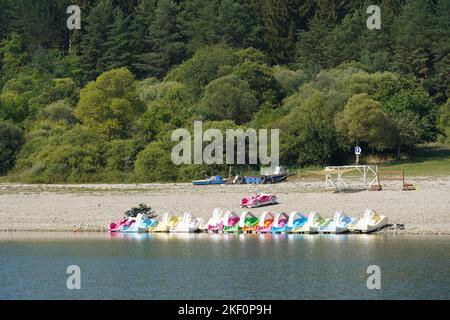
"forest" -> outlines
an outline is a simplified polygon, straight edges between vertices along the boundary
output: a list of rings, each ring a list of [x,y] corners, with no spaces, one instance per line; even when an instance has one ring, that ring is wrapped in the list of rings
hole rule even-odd
[[[389,156],[399,159],[410,153],[417,145],[428,142],[450,143],[450,0],[353,1],[347,0],[97,0],[0,0],[0,175],[11,181],[32,183],[147,182],[184,181],[212,174],[229,172],[226,165],[174,165],[170,159],[172,131],[178,128],[192,128],[194,121],[201,120],[205,128],[227,129],[234,128],[280,128],[280,164],[291,167],[337,165],[352,162],[354,145],[360,145],[366,154]],[[81,7],[81,30],[69,30],[66,25],[68,6],[73,4]],[[381,29],[369,30],[366,25],[368,6],[374,4],[381,8]]]

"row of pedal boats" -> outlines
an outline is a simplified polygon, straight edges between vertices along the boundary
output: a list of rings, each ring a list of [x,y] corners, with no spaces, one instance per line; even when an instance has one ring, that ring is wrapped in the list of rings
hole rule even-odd
[[[259,218],[247,210],[239,214],[232,211],[222,211],[218,209],[214,209],[212,217],[204,224],[190,213],[185,213],[181,216],[171,215],[167,212],[163,214],[161,221],[150,219],[144,214],[139,214],[134,218],[125,218],[120,221],[111,223],[108,228],[109,232],[138,233],[152,232],[159,233],[192,233],[197,232],[220,233],[273,233],[277,234],[302,233],[328,233],[339,234],[348,232],[365,233],[376,231],[387,225],[388,217],[378,214],[374,209],[366,209],[361,219],[353,218],[341,211],[335,213],[333,219],[325,218],[316,212],[311,212],[308,216],[296,211],[289,214],[284,212],[274,213],[267,211],[261,214]]]

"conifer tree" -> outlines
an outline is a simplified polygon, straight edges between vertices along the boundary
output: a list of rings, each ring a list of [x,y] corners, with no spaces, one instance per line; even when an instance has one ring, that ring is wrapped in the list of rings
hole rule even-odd
[[[107,48],[106,44],[107,42],[108,30],[112,23],[113,19],[113,8],[111,0],[101,0],[96,7],[92,9],[86,20],[84,33],[81,42],[81,62],[84,75],[84,81],[89,81],[94,79],[105,70],[106,65],[104,58]]]
[[[159,0],[155,13],[155,17],[150,26],[149,35],[149,47],[150,51],[142,56],[146,59],[147,65],[145,66],[150,76],[162,77],[172,66],[181,62],[185,56],[185,50],[184,35],[182,30],[178,13],[179,11],[178,5],[172,0]]]
[[[146,55],[150,50],[150,26],[154,18],[157,0],[142,0],[137,6],[131,25],[131,34],[130,45],[132,52],[130,68],[136,76],[138,78],[144,78],[148,73],[148,64]]]
[[[131,35],[129,23],[129,19],[125,17],[123,12],[120,8],[116,8],[114,12],[114,21],[107,33],[106,52],[102,60],[105,66],[105,70],[108,70],[123,67],[128,67],[131,62],[131,56],[132,56],[130,44]]]

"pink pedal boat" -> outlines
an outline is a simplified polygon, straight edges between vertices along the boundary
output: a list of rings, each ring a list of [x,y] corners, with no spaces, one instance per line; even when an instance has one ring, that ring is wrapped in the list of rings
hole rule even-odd
[[[215,208],[212,216],[208,221],[206,230],[212,233],[216,233],[223,230],[224,224],[223,222],[224,216],[223,212],[219,209]]]
[[[284,212],[278,212],[275,216],[275,218],[272,225],[272,232],[277,232],[284,231],[285,229],[285,227],[289,220],[289,216]]]
[[[239,227],[240,216],[234,212],[232,211],[227,211],[222,221],[224,225],[222,231],[226,233],[231,232],[237,232],[240,230]]]
[[[109,226],[108,231],[111,232],[120,232],[122,228],[122,226],[130,227],[135,221],[134,219],[126,218],[123,219],[115,222],[112,222]]]

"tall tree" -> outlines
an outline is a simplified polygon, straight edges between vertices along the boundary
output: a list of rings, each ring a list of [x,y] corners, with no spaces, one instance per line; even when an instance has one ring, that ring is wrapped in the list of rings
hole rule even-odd
[[[12,5],[9,18],[12,30],[21,34],[28,49],[32,51],[40,47],[66,49],[69,43],[68,38],[68,34],[66,26],[66,16],[65,12],[68,5],[66,0],[40,1],[17,0],[11,1]]]
[[[154,21],[151,23],[149,33],[149,46],[150,51],[144,55],[148,63],[145,67],[151,76],[161,77],[166,74],[169,69],[174,65],[179,64],[184,59],[186,49],[185,42],[185,37],[182,30],[179,17],[179,9],[177,4],[172,0],[160,0],[156,9]]]
[[[238,0],[222,0],[218,9],[218,12],[216,29],[221,41],[233,47],[261,47],[262,44],[260,40],[262,27],[253,13],[252,15],[251,7],[248,3],[248,1]]]
[[[131,25],[131,34],[130,45],[132,49],[132,60],[130,68],[137,77],[138,78],[143,78],[148,74],[147,61],[147,57],[146,53],[149,51],[150,45],[150,26],[154,18],[157,1],[155,0],[141,0],[137,6],[135,12]]]
[[[123,67],[127,67],[131,64],[132,50],[130,45],[131,34],[129,20],[124,14],[122,10],[118,7],[114,10],[114,21],[107,33],[106,51],[102,61],[104,64],[104,69],[107,70]]]
[[[107,49],[107,39],[109,27],[113,22],[113,8],[111,0],[101,0],[96,7],[92,9],[86,20],[85,32],[82,37],[81,44],[81,61],[84,74],[84,80],[89,81],[94,79],[105,70],[106,65],[105,63],[104,56]]]
[[[187,45],[187,50],[192,54],[203,47],[207,45],[215,44],[219,42],[219,35],[217,31],[218,20],[219,2],[218,0],[205,1],[201,0],[188,0],[182,3],[182,11],[180,12],[181,22],[189,41]]]
[[[11,31],[11,19],[9,18],[12,14],[12,6],[10,1],[8,0],[0,0],[0,12],[2,13],[0,16],[0,41],[6,38]]]
[[[291,61],[294,54],[296,40],[296,36],[299,20],[299,0],[295,0],[291,1],[287,0],[271,0],[263,1],[251,0],[252,9],[256,11],[261,20],[263,27],[264,48],[275,63],[287,63]]]
[[[0,53],[2,69],[1,68],[0,89],[4,83],[20,72],[23,68],[27,58],[27,53],[24,47],[23,41],[21,35],[13,32],[8,39],[3,40],[0,45]]]

